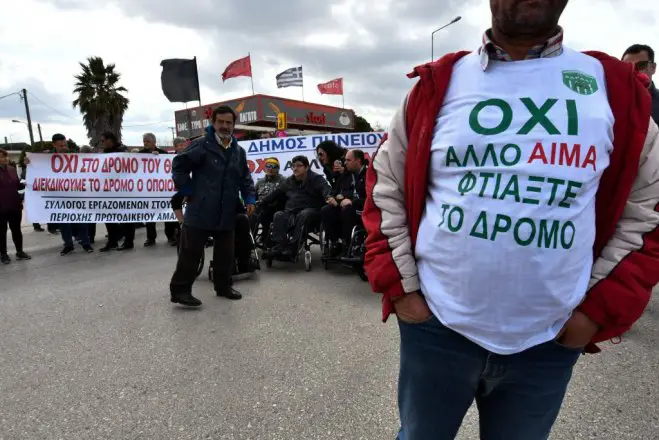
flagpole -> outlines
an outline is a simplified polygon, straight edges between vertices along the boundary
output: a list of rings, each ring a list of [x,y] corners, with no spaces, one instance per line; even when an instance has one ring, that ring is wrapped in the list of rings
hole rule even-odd
[[[255,95],[254,89],[253,76],[252,68],[251,63],[251,54],[252,53],[248,52],[248,56],[250,61],[250,78],[251,82],[252,94]]]
[[[187,117],[188,125],[188,136],[186,137],[191,138],[192,136],[192,130],[191,121],[190,112],[188,108],[187,102],[184,103]]]
[[[203,133],[204,128],[203,125],[203,113],[201,110],[202,105],[201,102],[200,88],[198,72],[197,61],[196,56],[194,57],[196,76],[197,88],[198,94],[199,114],[199,118],[201,130],[202,135]]]
[[[302,99],[303,103],[305,101],[304,94],[304,78],[302,66],[300,66],[300,68],[302,75]]]

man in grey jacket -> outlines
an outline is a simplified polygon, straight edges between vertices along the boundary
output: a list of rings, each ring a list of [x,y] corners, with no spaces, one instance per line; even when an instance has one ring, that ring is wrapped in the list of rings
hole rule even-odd
[[[202,303],[190,293],[197,274],[197,264],[202,255],[207,238],[211,235],[214,239],[213,260],[214,286],[217,296],[236,300],[242,298],[241,294],[232,288],[230,283],[234,262],[234,233],[236,214],[241,194],[247,208],[248,216],[254,212],[255,190],[248,166],[246,153],[233,137],[236,115],[230,107],[222,106],[214,110],[211,118],[212,124],[207,127],[205,136],[199,138],[173,159],[173,180],[180,195],[188,199],[182,227],[178,262],[170,283],[171,302],[189,306],[198,306]]]

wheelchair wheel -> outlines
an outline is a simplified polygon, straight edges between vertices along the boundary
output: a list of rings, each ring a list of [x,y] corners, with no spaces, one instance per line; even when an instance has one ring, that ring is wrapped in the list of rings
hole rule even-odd
[[[321,224],[318,235],[319,235],[319,243],[321,254],[321,262],[323,266],[324,270],[328,270],[329,266],[327,256],[326,254],[327,250],[327,246],[325,233],[324,229]]]
[[[311,253],[309,250],[306,250],[304,254],[304,257],[305,269],[307,272],[311,271],[312,268]]]
[[[359,277],[362,281],[366,282],[368,281],[368,277],[363,266],[358,266],[356,269],[357,273]]]
[[[257,243],[256,238],[253,234],[250,233],[250,235],[252,247],[250,258],[250,262],[256,271],[261,269],[260,261],[260,257],[258,251],[258,247]]]

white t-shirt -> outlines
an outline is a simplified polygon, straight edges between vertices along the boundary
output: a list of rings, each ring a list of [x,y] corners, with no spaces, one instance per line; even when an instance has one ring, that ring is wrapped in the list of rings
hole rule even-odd
[[[433,312],[443,324],[488,350],[500,354],[513,354],[553,339],[585,295],[593,263],[592,250],[595,234],[595,196],[602,173],[607,168],[612,147],[614,118],[608,103],[603,67],[596,59],[566,48],[561,56],[513,62],[490,62],[487,72],[481,69],[478,52],[467,55],[456,64],[432,140],[428,195],[415,250],[422,290]]]

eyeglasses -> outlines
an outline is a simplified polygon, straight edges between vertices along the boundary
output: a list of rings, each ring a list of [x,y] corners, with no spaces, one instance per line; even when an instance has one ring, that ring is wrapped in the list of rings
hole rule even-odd
[[[265,165],[266,170],[267,169],[271,169],[272,170],[279,169],[279,165],[269,163]]]
[[[650,66],[655,64],[651,61],[647,60],[645,61],[639,61],[635,64],[635,68],[637,71],[641,71],[645,70]]]

